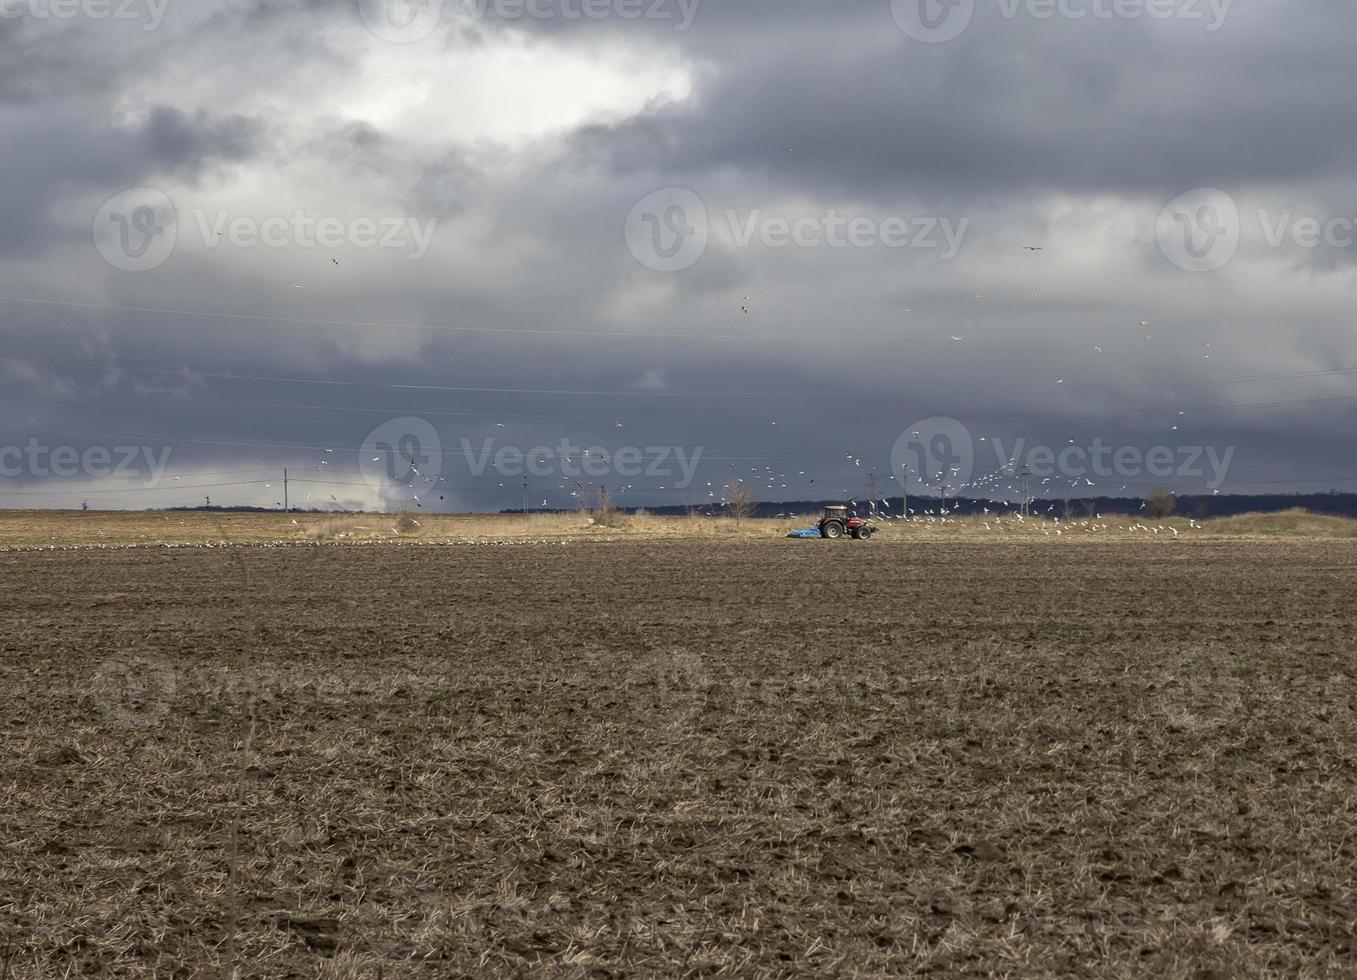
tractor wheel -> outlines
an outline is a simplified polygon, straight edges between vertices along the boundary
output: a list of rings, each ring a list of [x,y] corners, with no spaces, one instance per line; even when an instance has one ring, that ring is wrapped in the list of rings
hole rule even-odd
[[[844,529],[842,525],[836,521],[829,521],[822,525],[821,529],[821,533],[824,538],[835,539],[839,538],[844,534]]]
[[[853,539],[857,540],[861,540],[866,536],[861,529],[855,529],[850,532]]]

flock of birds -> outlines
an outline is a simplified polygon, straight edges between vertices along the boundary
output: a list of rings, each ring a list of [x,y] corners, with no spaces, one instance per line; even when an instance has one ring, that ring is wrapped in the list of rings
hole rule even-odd
[[[1079,532],[1094,533],[1113,531],[1180,537],[1179,528],[1160,523],[1151,525],[1138,520],[1112,526],[1099,513],[1088,519],[1062,519],[1058,517],[1048,520],[1045,516],[1031,517],[1023,515],[1020,511],[1011,511],[1004,515],[985,509],[983,517],[975,516],[970,520],[948,517],[945,507],[936,510],[927,509],[917,516],[912,508],[907,516],[876,513],[876,518],[887,521],[917,525],[927,530],[951,525],[961,528],[978,528],[986,532],[998,532],[1010,529],[1053,536]],[[1188,531],[1202,530],[1202,526],[1194,519],[1188,519]]]
[[[1034,488],[1020,486],[1017,462],[1011,458],[1006,465],[991,473],[953,486],[946,486],[948,480],[959,475],[959,470],[933,475],[909,474],[922,487],[937,487],[957,493],[969,489],[990,499],[1009,497],[1028,491],[1032,497],[1049,497],[1058,489],[1088,489],[1098,486],[1093,480],[1083,476],[1066,479],[1053,476],[1042,477]],[[758,487],[762,493],[772,494],[811,488],[817,480],[805,470],[785,472],[770,466],[754,466],[746,476],[730,473],[725,483],[709,481],[697,491],[703,493],[707,504],[726,506],[738,486]],[[417,509],[423,509],[427,500],[435,494],[440,502],[447,502],[447,476],[424,474],[412,460],[405,482],[409,495],[408,502]],[[610,494],[614,500],[638,492],[635,484],[625,484],[613,490],[601,483],[572,481],[559,484],[557,490],[578,507],[601,494]],[[953,520],[943,514],[916,514],[911,510],[908,514],[889,519],[929,521],[947,523]],[[742,316],[751,316],[753,297],[745,294],[738,303]],[[846,452],[843,459],[858,469],[862,468],[863,456]],[[1044,245],[1024,244],[1020,249],[1035,256],[1046,251]],[[1187,412],[1179,410],[1170,431],[1179,431]],[[1128,530],[1142,529],[1156,533],[1161,530],[1178,531],[1133,524]],[[608,453],[584,451],[584,455],[608,461]],[[644,488],[648,492],[672,492],[666,485]],[[949,335],[950,341],[957,344],[968,343],[964,335]],[[1213,353],[1212,344],[1206,343],[1201,356],[1209,360]],[[329,464],[329,459],[321,458],[316,468],[323,471]],[[841,486],[837,492],[850,499],[850,490]],[[1065,377],[1057,377],[1053,383],[1058,387],[1066,384]],[[329,503],[341,505],[339,498],[330,492]],[[540,505],[544,510],[550,507],[550,498],[543,498]],[[624,421],[618,418],[613,425],[620,430],[625,427]],[[1107,527],[1086,522],[1085,526],[1091,530]],[[1151,327],[1151,321],[1143,320],[1138,322],[1141,328]],[[1101,345],[1091,345],[1094,353],[1103,354]],[[1144,333],[1145,342],[1153,342],[1153,333]],[[495,489],[512,489],[506,483],[500,482]],[[780,420],[769,420],[770,427],[781,426]],[[304,289],[306,284],[293,282],[293,288]],[[1114,493],[1124,493],[1129,485],[1124,484]],[[306,500],[310,502],[317,491],[306,493]],[[496,428],[507,428],[507,423],[493,423]],[[684,488],[689,503],[694,493]],[[340,266],[339,258],[329,259],[334,266]],[[1069,528],[1068,524],[1054,532],[1062,533]],[[983,294],[975,294],[974,300],[983,300]],[[332,455],[334,450],[324,450],[326,456]],[[374,457],[372,462],[382,462],[381,457]],[[1046,514],[1055,511],[1052,503]]]

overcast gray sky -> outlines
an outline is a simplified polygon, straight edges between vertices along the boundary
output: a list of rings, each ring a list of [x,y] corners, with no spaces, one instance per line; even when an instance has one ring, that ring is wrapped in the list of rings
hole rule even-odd
[[[399,507],[415,492],[431,510],[502,509],[528,505],[569,506],[578,480],[634,504],[711,503],[734,478],[754,481],[763,500],[865,496],[873,472],[882,496],[899,493],[891,475],[1003,492],[1008,458],[1031,464],[1043,495],[1357,489],[1352,443],[1357,367],[1352,318],[1357,252],[1355,6],[1326,0],[726,0],[0,0],[0,399],[0,507],[275,503],[286,466],[293,505]]]

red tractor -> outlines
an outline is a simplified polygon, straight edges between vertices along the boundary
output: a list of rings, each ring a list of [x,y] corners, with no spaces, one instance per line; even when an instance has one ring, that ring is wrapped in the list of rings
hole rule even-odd
[[[877,529],[871,522],[858,516],[843,505],[826,506],[824,514],[818,523],[820,533],[823,538],[837,539],[847,534],[856,539],[867,540]]]

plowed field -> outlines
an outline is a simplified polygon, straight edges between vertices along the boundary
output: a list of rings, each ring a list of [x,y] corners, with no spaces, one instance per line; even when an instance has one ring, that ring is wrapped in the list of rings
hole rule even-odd
[[[0,976],[220,976],[228,963],[246,977],[973,975],[1218,977],[1350,975],[1357,958],[1357,639],[1357,544],[1345,541],[1116,540],[1058,543],[881,537],[867,544],[784,540],[589,540],[488,544],[16,550],[0,556]]]

